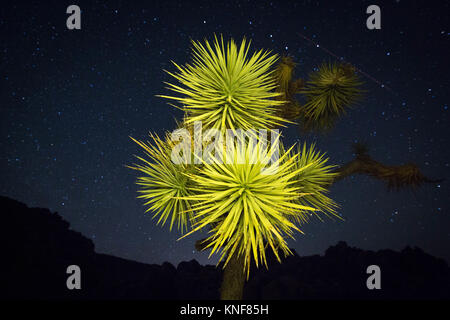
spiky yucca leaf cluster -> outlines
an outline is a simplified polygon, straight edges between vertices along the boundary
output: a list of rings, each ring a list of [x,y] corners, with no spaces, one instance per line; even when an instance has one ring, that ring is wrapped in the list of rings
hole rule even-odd
[[[148,206],[146,212],[150,211],[155,212],[154,217],[160,216],[157,223],[164,225],[170,216],[170,231],[176,220],[178,229],[184,232],[187,228],[188,224],[192,217],[190,201],[183,199],[192,194],[189,190],[191,183],[185,173],[196,169],[193,166],[185,164],[179,159],[173,162],[171,153],[173,144],[167,135],[165,141],[156,135],[150,134],[153,143],[147,142],[147,143],[130,138],[144,149],[146,155],[149,159],[145,159],[139,156],[135,156],[144,163],[142,164],[135,164],[128,168],[135,169],[145,175],[138,177],[137,185],[141,187],[138,198],[142,198],[148,201],[143,205]],[[173,155],[177,157],[181,155]]]
[[[248,274],[252,256],[257,266],[261,262],[267,265],[265,253],[266,246],[270,246],[277,258],[280,259],[278,251],[281,250],[286,255],[290,253],[284,236],[293,237],[293,230],[300,231],[292,221],[294,216],[316,209],[294,202],[303,195],[296,178],[305,169],[301,167],[295,167],[298,154],[285,153],[277,160],[268,166],[269,160],[275,151],[274,144],[266,150],[259,140],[257,143],[247,143],[240,147],[236,147],[234,152],[227,154],[227,159],[222,163],[204,163],[199,173],[188,175],[197,184],[193,189],[196,193],[184,199],[198,201],[193,206],[196,221],[190,234],[207,226],[212,226],[211,232],[212,236],[206,241],[210,244],[205,248],[212,247],[211,255],[217,251],[222,250],[220,261],[227,255],[225,266],[234,254],[245,256],[245,268]]]
[[[307,100],[303,108],[303,120],[304,124],[307,129],[328,129],[332,127],[337,118],[346,112],[346,108],[349,107],[358,100],[362,92],[360,88],[361,82],[354,69],[351,65],[339,63],[329,63],[321,65],[318,70],[310,75],[310,79],[301,91],[305,96]]]
[[[301,205],[314,207],[319,210],[317,211],[303,215],[296,215],[297,221],[301,224],[308,222],[310,214],[314,213],[320,219],[318,213],[322,212],[329,217],[335,216],[341,219],[336,212],[338,205],[330,198],[326,195],[328,191],[328,187],[332,182],[334,178],[338,175],[334,170],[335,166],[327,164],[328,160],[325,154],[321,153],[315,149],[315,145],[312,143],[308,149],[306,142],[302,146],[298,145],[298,151],[299,155],[296,160],[292,170],[297,170],[303,168],[296,177],[299,186],[305,195],[295,200]]]
[[[283,101],[275,100],[280,94],[274,91],[277,85],[273,77],[271,68],[278,57],[269,52],[260,50],[249,57],[249,45],[244,38],[239,48],[232,39],[225,46],[222,36],[219,41],[216,36],[214,41],[211,45],[206,39],[204,44],[196,41],[192,41],[193,46],[192,63],[183,67],[173,62],[179,73],[166,72],[179,81],[179,85],[167,83],[169,89],[181,95],[177,96],[159,95],[162,97],[177,101],[181,104],[181,109],[185,111],[186,124],[190,124],[196,121],[202,121],[204,129],[213,128],[222,130],[229,129],[238,129],[269,128],[282,125],[286,120],[276,115],[277,106],[283,105]]]

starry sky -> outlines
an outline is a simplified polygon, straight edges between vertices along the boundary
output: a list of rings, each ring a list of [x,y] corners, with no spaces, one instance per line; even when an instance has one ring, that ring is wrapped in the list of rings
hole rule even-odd
[[[252,47],[269,49],[276,53],[291,55],[297,63],[296,76],[304,77],[324,61],[335,60],[324,48],[359,68],[376,80],[364,77],[366,93],[363,101],[338,122],[329,134],[302,134],[292,125],[283,132],[286,145],[299,141],[316,142],[320,150],[326,151],[332,164],[343,164],[353,158],[351,144],[355,141],[367,141],[373,159],[392,165],[415,162],[428,177],[447,179],[441,183],[430,184],[416,190],[388,191],[383,183],[365,176],[349,177],[332,185],[330,196],[340,204],[340,213],[346,221],[314,221],[303,228],[304,233],[288,244],[301,255],[320,254],[340,240],[364,249],[403,249],[406,245],[419,246],[429,253],[450,260],[450,229],[449,200],[450,192],[449,111],[449,3],[442,1],[208,1],[168,1],[41,1],[11,2],[0,7],[0,109],[0,194],[11,197],[32,206],[47,207],[63,216],[73,228],[94,241],[97,251],[147,263],[178,262],[195,258],[202,264],[215,264],[218,258],[194,251],[194,241],[205,236],[199,233],[178,241],[179,233],[157,226],[136,197],[136,173],[126,167],[140,151],[128,136],[145,140],[149,131],[160,134],[173,129],[182,113],[154,95],[169,93],[162,82],[170,79],[163,69],[173,70],[170,60],[183,64],[189,60],[190,39],[212,38],[214,33],[239,40],[244,36],[252,39]],[[366,9],[371,3],[381,6],[381,30],[368,30]],[[68,30],[66,8],[73,3],[81,7],[81,30]],[[301,37],[299,33],[318,43],[319,47]]]

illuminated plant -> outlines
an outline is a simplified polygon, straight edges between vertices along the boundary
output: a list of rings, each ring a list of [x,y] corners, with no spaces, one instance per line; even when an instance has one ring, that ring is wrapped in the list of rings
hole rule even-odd
[[[183,67],[173,62],[178,71],[177,73],[166,72],[178,81],[178,84],[167,83],[169,89],[180,95],[178,96],[160,95],[162,97],[177,101],[181,106],[175,106],[185,111],[186,124],[191,124],[196,121],[202,121],[204,128],[216,128],[222,130],[239,128],[244,129],[276,127],[287,121],[276,115],[277,106],[283,105],[283,101],[272,99],[281,95],[273,90],[278,86],[272,75],[271,67],[277,61],[277,56],[262,50],[249,55],[249,45],[244,38],[239,47],[232,39],[225,45],[223,39],[215,37],[213,44],[205,40],[204,44],[193,40],[192,62]]]
[[[334,216],[341,219],[336,213],[337,205],[333,200],[326,195],[329,187],[338,174],[335,170],[337,166],[327,165],[328,159],[325,155],[317,151],[314,144],[309,147],[304,143],[302,147],[298,145],[298,153],[299,155],[294,163],[294,171],[301,169],[296,176],[297,184],[305,195],[296,199],[297,203],[304,206],[314,207],[318,210],[305,215],[296,215],[297,220],[300,224],[308,222],[308,217],[314,214],[321,220],[319,213],[322,213],[329,217]]]
[[[269,248],[281,262],[281,252],[286,256],[291,253],[287,241],[302,224],[307,223],[312,216],[340,217],[336,212],[338,205],[326,195],[330,185],[345,176],[357,173],[368,174],[398,187],[433,181],[424,177],[415,165],[385,166],[371,159],[363,147],[356,149],[356,158],[346,165],[338,168],[328,164],[328,158],[312,145],[293,146],[285,151],[279,139],[268,143],[253,135],[242,144],[232,142],[232,153],[227,148],[222,157],[204,157],[189,149],[182,149],[181,154],[174,151],[177,143],[167,132],[164,139],[151,135],[151,141],[144,142],[133,139],[145,151],[146,157],[136,157],[142,162],[129,167],[140,172],[137,183],[140,187],[139,197],[145,199],[145,204],[162,226],[170,220],[170,230],[176,224],[183,234],[182,238],[203,229],[209,230],[209,238],[197,242],[200,250],[211,249],[211,254],[219,253],[225,271],[221,291],[222,299],[242,299],[245,274],[249,276],[251,265],[267,264],[266,253]],[[214,37],[213,43],[193,41],[192,61],[184,66],[174,63],[177,73],[167,72],[179,82],[166,84],[177,96],[160,95],[175,102],[175,106],[184,111],[183,121],[176,124],[179,130],[186,132],[191,146],[199,144],[203,150],[210,140],[192,141],[196,135],[195,124],[200,121],[203,130],[214,129],[223,135],[229,128],[233,132],[277,128],[293,120],[300,120],[304,128],[325,130],[331,128],[334,123],[361,95],[361,83],[353,66],[344,63],[324,64],[311,74],[309,81],[293,79],[295,64],[291,57],[284,57],[274,66],[277,56],[263,50],[249,54],[250,45],[244,39],[239,46],[232,39],[225,44],[222,38]],[[295,97],[302,94],[306,103],[299,102]]]
[[[181,154],[174,152],[176,143],[167,133],[164,140],[151,134],[152,141],[146,143],[133,139],[145,152],[147,158],[137,157],[143,163],[130,166],[142,174],[138,179],[140,197],[146,200],[145,204],[163,226],[169,220],[171,230],[176,221],[181,232],[190,229],[183,237],[206,228],[210,234],[209,238],[197,242],[196,247],[200,250],[211,249],[211,254],[221,252],[219,261],[223,261],[224,271],[221,293],[223,299],[242,299],[246,273],[248,278],[251,264],[267,266],[266,251],[269,247],[280,262],[280,252],[287,256],[290,252],[286,240],[313,216],[341,217],[336,213],[338,205],[326,195],[330,185],[345,176],[360,173],[367,174],[387,182],[389,186],[400,187],[434,181],[423,176],[415,165],[386,166],[370,158],[365,147],[357,145],[355,160],[338,168],[327,164],[329,159],[312,145],[293,146],[286,151],[278,139],[267,143],[253,134],[243,144],[232,142],[232,152],[225,148],[213,150],[226,150],[222,155],[205,158],[189,149],[182,149]],[[213,43],[193,41],[192,62],[184,66],[174,63],[177,73],[168,72],[179,83],[166,85],[178,96],[160,95],[175,102],[177,107],[184,111],[183,120],[176,126],[187,133],[188,141],[203,148],[208,145],[208,140],[192,141],[196,121],[201,122],[203,130],[214,129],[223,134],[228,128],[233,132],[277,128],[292,120],[300,120],[304,128],[325,130],[331,128],[334,123],[361,95],[361,83],[353,66],[341,63],[324,64],[311,74],[309,81],[293,79],[295,63],[291,57],[283,57],[275,67],[277,56],[261,50],[249,55],[249,45],[244,38],[239,46],[232,40],[224,44],[224,39],[215,37]],[[306,103],[299,102],[295,97],[302,94]],[[181,159],[196,159],[197,161],[181,161]]]
[[[244,255],[244,265],[248,274],[252,256],[257,267],[261,261],[267,265],[265,252],[267,243],[279,260],[279,249],[286,255],[290,253],[284,235],[293,238],[293,230],[301,231],[290,220],[297,220],[308,211],[316,211],[313,207],[303,205],[297,202],[304,195],[300,178],[303,171],[315,163],[310,162],[300,166],[298,160],[299,154],[291,153],[292,147],[276,161],[267,166],[275,151],[275,144],[265,151],[262,144],[259,140],[257,143],[247,143],[242,147],[236,147],[234,152],[222,163],[212,162],[211,164],[204,162],[200,172],[188,175],[195,183],[195,194],[186,198],[198,202],[191,207],[195,211],[196,222],[191,233],[199,230],[207,226],[213,226],[206,248],[211,247],[211,255],[218,250],[222,250],[221,259],[227,256],[225,266],[233,255]]]
[[[345,110],[356,102],[361,94],[361,89],[358,87],[362,84],[351,65],[339,63],[327,63],[319,67],[317,71],[311,73],[309,81],[306,82],[306,86],[300,91],[306,98],[306,102],[302,107],[302,119],[306,128],[317,128],[328,129],[333,126],[336,119],[347,111]]]
[[[184,164],[180,161],[175,161],[181,164],[175,164],[171,158],[171,153],[173,145],[167,137],[165,142],[156,135],[150,135],[152,143],[148,142],[147,143],[130,138],[143,148],[148,159],[136,156],[144,164],[137,164],[128,167],[138,171],[143,175],[139,177],[137,183],[140,187],[139,193],[142,194],[137,197],[147,200],[143,205],[148,206],[147,212],[154,212],[154,218],[159,216],[157,223],[164,225],[169,218],[171,231],[176,220],[177,226],[182,232],[187,229],[188,223],[191,218],[190,210],[191,202],[183,198],[190,195],[190,182],[185,173],[195,169],[192,166]]]

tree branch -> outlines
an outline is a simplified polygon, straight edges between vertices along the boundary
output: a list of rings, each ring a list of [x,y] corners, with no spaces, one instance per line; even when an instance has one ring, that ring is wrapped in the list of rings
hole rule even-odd
[[[431,179],[422,174],[422,173],[415,163],[411,163],[395,166],[391,166],[383,164],[373,159],[368,155],[366,146],[360,144],[353,145],[356,155],[355,159],[340,167],[336,171],[339,175],[334,179],[333,183],[351,175],[358,174],[365,174],[380,180],[384,181],[389,189],[400,189],[404,187],[418,187],[426,183],[438,183],[443,181],[443,179]]]

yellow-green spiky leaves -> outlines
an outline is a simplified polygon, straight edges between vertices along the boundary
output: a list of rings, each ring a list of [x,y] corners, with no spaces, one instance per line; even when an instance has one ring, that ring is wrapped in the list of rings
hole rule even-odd
[[[306,129],[330,129],[338,117],[345,113],[347,107],[349,107],[358,100],[362,92],[360,86],[362,83],[359,79],[354,69],[351,65],[339,63],[329,63],[323,65],[316,71],[311,74],[309,80],[306,85],[301,91],[305,96],[307,101],[303,107],[303,112],[302,119]]]
[[[213,44],[207,41],[203,44],[197,41],[192,41],[193,46],[192,63],[183,67],[175,63],[178,73],[167,72],[178,81],[178,84],[167,83],[169,89],[180,96],[159,96],[179,102],[175,106],[185,111],[186,123],[190,124],[196,121],[202,121],[204,129],[213,128],[223,131],[227,129],[265,129],[281,126],[286,120],[276,115],[277,106],[283,105],[283,101],[275,100],[281,94],[274,91],[277,86],[273,73],[272,67],[277,58],[269,52],[261,50],[249,56],[249,45],[244,38],[239,46],[231,39],[225,46],[223,39],[215,37]]]
[[[298,147],[299,156],[296,159],[293,169],[295,171],[303,168],[295,178],[296,184],[305,195],[295,200],[301,205],[314,207],[319,210],[312,212],[307,212],[303,215],[300,214],[295,216],[297,222],[301,224],[308,222],[310,215],[314,214],[320,219],[319,213],[321,212],[330,217],[334,216],[340,219],[335,210],[339,207],[332,199],[327,196],[328,188],[338,174],[334,171],[336,166],[327,164],[329,159],[326,156],[315,149],[315,145],[312,143],[308,149],[306,143]]]
[[[164,225],[169,220],[171,229],[176,221],[178,229],[182,232],[187,231],[187,226],[191,218],[191,205],[190,201],[183,198],[190,195],[189,188],[189,179],[184,173],[194,170],[193,166],[186,165],[181,161],[172,161],[173,156],[171,153],[173,145],[169,139],[163,140],[156,135],[150,134],[152,141],[147,143],[131,138],[136,143],[143,148],[148,159],[138,156],[136,156],[143,164],[135,164],[129,168],[137,170],[143,175],[138,178],[137,183],[140,187],[138,198],[146,199],[144,206],[148,206],[146,212],[151,211],[155,213],[154,218],[159,216],[157,223]]]
[[[300,231],[293,222],[293,218],[296,214],[315,209],[295,202],[302,194],[301,188],[296,185],[297,181],[295,177],[299,175],[304,168],[295,168],[298,155],[287,152],[274,161],[270,162],[277,149],[274,144],[266,150],[259,140],[257,143],[247,143],[235,148],[234,152],[227,153],[225,160],[220,162],[204,163],[198,174],[188,175],[195,183],[195,195],[185,198],[197,202],[193,207],[196,221],[190,234],[207,226],[211,227],[207,248],[212,248],[211,254],[220,250],[222,254],[219,262],[226,256],[225,266],[234,254],[244,255],[247,275],[252,259],[257,265],[262,262],[266,263],[266,255],[265,250],[268,245],[278,258],[280,249],[285,255],[291,253],[286,242],[286,237],[293,237],[294,230]]]

